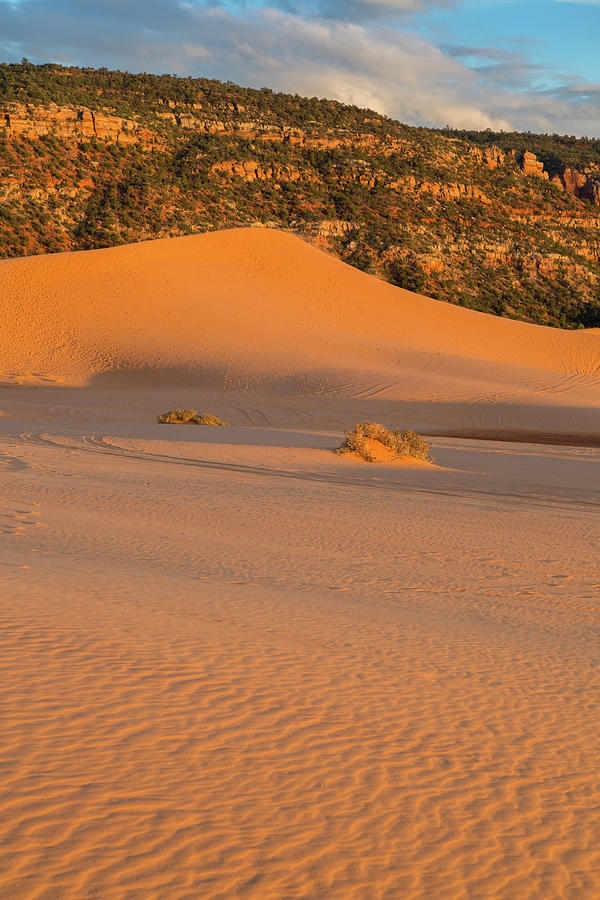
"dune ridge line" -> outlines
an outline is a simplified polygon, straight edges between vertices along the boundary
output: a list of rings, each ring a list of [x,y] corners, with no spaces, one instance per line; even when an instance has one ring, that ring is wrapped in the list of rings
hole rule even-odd
[[[563,331],[484,314],[427,298],[382,282],[319,251],[292,234],[269,229],[240,229],[158,240],[114,248],[0,261],[0,293],[4,305],[0,326],[0,374],[39,375],[88,380],[99,374],[123,371],[220,371],[283,377],[322,372],[372,371],[401,365],[405,355],[415,351],[567,374],[597,376],[600,372],[600,330]]]

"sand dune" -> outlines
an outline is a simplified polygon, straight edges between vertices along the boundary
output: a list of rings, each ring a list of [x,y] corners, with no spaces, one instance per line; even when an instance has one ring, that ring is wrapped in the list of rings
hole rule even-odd
[[[600,331],[566,332],[493,317],[439,302],[387,285],[318,251],[292,235],[271,230],[243,229],[131,245],[112,249],[4,261],[0,263],[0,292],[4,309],[0,324],[0,374],[86,380],[97,374],[116,371],[179,370],[217,374],[220,379],[305,378],[317,384],[324,374],[379,372],[385,380],[416,368],[428,370],[444,361],[474,380],[486,375],[491,364],[591,377],[600,373]]]

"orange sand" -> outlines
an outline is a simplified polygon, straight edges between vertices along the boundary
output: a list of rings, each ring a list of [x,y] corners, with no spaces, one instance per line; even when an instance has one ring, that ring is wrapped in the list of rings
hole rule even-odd
[[[260,229],[241,229],[82,253],[61,254],[0,262],[0,279],[3,313],[0,323],[0,373],[26,372],[85,378],[115,368],[221,367],[236,374],[246,369],[271,375],[300,374],[313,378],[316,372],[376,370],[402,365],[402,353],[418,350],[455,358],[523,366],[571,375],[594,376],[600,374],[600,331],[565,332],[494,317],[435,301],[385,284],[326,255],[287,233]]]
[[[3,316],[0,320],[0,615],[0,765],[0,898],[220,899],[383,898],[410,900],[595,900],[600,896],[599,665],[600,450],[523,442],[529,433],[593,442],[600,422],[599,332],[565,333],[483,316],[399,291],[345,267],[289,236],[257,230],[208,235],[95,252],[0,263]],[[344,427],[368,418],[391,425],[425,427],[432,433],[436,466],[371,465],[334,454]],[[177,405],[212,412],[232,425],[227,429],[156,425],[156,414]],[[520,438],[520,444],[448,437],[469,431]]]

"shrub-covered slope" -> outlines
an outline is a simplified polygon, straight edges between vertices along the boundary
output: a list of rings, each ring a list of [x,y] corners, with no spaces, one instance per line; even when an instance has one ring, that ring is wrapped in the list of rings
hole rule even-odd
[[[364,109],[213,81],[25,64],[0,66],[0,256],[17,256],[54,251],[103,247],[151,238],[252,224],[292,229],[350,263],[394,283],[455,304],[561,327],[600,326],[600,145],[598,141],[529,134],[462,133],[409,127]]]

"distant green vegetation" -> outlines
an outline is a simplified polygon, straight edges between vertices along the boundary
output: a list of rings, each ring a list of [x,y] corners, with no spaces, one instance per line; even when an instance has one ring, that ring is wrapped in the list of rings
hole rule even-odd
[[[294,230],[352,265],[402,287],[485,312],[566,328],[600,326],[600,207],[571,196],[543,178],[525,176],[512,160],[491,171],[474,149],[489,146],[537,153],[552,176],[568,167],[600,172],[600,141],[556,136],[442,131],[409,127],[362,108],[214,81],[23,63],[0,66],[0,126],[0,257],[78,249],[91,249],[147,239],[259,224]],[[81,109],[92,110],[99,124],[107,115],[120,137],[76,129]],[[36,134],[20,126],[33,120],[43,122]]]

